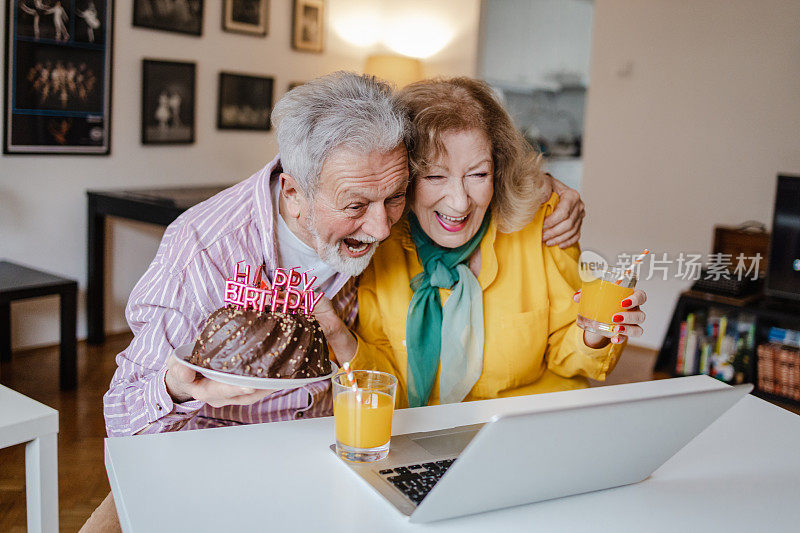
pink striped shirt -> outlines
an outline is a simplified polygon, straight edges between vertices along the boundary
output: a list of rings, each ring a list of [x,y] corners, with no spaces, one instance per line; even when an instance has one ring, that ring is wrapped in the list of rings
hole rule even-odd
[[[279,391],[252,405],[215,408],[196,400],[174,404],[165,386],[166,362],[173,348],[195,341],[207,316],[224,304],[224,280],[234,274],[238,260],[254,267],[263,263],[269,273],[279,266],[274,233],[275,212],[269,182],[276,177],[280,168],[277,156],[268,165],[246,180],[189,209],[167,228],[153,262],[132,291],[126,310],[126,318],[135,337],[129,347],[115,357],[118,367],[104,396],[104,413],[108,435],[115,436],[288,420],[332,414],[330,381],[318,382],[301,388]],[[355,280],[339,273],[327,294],[346,323],[353,325],[357,312],[357,296]]]

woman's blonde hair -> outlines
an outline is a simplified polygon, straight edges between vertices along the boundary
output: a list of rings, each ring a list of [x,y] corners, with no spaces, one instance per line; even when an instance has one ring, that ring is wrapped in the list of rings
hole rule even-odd
[[[541,203],[545,201],[541,165],[541,156],[524,138],[514,126],[512,120],[489,86],[486,82],[464,77],[425,80],[408,85],[400,93],[401,102],[408,108],[412,125],[412,141],[408,149],[412,180],[422,175],[433,161],[446,151],[441,138],[445,132],[479,129],[485,133],[491,144],[494,173],[494,192],[491,208],[500,230],[507,233],[520,230],[530,222]]]

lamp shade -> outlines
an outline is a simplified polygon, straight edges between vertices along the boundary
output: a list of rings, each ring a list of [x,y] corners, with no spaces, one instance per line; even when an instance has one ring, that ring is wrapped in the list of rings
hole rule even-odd
[[[419,60],[411,57],[387,54],[372,55],[367,58],[364,70],[365,74],[372,75],[395,84],[399,88],[403,87],[408,84],[422,79],[422,66]]]

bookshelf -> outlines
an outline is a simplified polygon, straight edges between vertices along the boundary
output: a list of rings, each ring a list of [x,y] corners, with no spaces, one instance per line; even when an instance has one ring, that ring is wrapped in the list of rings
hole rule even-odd
[[[702,373],[714,374],[709,359],[719,347],[726,354],[735,353],[733,375],[729,369],[714,377],[729,382],[743,381],[753,383],[756,387],[754,393],[767,399],[780,401],[800,407],[800,400],[766,391],[759,387],[758,370],[758,346],[768,343],[770,328],[782,328],[800,331],[800,304],[764,297],[759,295],[744,299],[735,299],[694,291],[686,291],[681,294],[676,305],[656,362],[655,371],[674,377]],[[706,343],[699,346],[688,343],[692,356],[687,353],[687,330],[693,327],[693,331],[702,331],[702,338],[693,342]],[[709,345],[704,360],[703,349],[704,345]],[[687,326],[693,316],[695,323]],[[733,340],[725,339],[727,333]]]

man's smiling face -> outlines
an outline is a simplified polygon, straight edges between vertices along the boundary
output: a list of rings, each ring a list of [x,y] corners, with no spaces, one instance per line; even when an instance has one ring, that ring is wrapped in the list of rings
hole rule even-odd
[[[340,272],[353,276],[360,274],[367,266],[378,244],[389,236],[391,227],[401,218],[405,205],[405,196],[409,178],[407,152],[402,144],[389,152],[383,153],[375,152],[365,155],[344,147],[334,149],[327,157],[322,168],[317,189],[310,199],[301,193],[292,195],[289,205],[289,215],[296,219],[296,225],[287,221],[292,229],[302,240],[315,249],[321,259]]]

